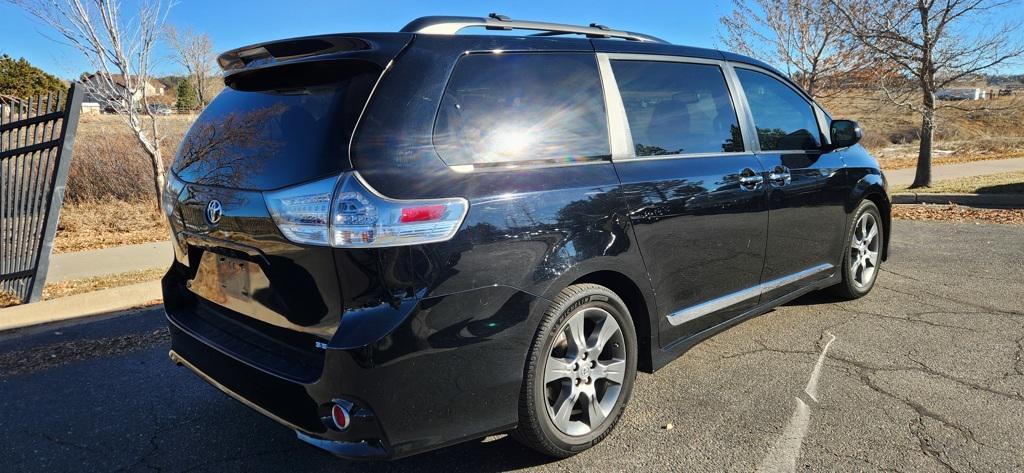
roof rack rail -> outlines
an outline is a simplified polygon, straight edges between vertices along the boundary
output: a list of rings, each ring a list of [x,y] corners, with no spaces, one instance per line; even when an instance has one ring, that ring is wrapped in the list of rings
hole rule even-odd
[[[506,16],[495,13],[491,13],[487,18],[479,17],[445,16],[429,16],[417,18],[406,25],[399,31],[414,33],[448,35],[453,35],[464,28],[481,27],[491,30],[524,30],[539,31],[538,36],[548,36],[564,34],[575,34],[584,35],[590,38],[618,38],[634,41],[664,43],[668,42],[654,36],[626,31],[613,30],[606,26],[593,23],[589,27],[545,22],[513,20]]]

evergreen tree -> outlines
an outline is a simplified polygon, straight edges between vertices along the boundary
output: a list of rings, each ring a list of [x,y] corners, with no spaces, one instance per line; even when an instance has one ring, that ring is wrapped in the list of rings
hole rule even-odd
[[[176,108],[177,108],[179,112],[187,112],[195,110],[197,107],[197,99],[194,87],[190,80],[182,80],[178,85],[176,90],[177,94]]]
[[[24,98],[45,94],[51,92],[66,91],[67,88],[60,79],[33,66],[23,58],[15,59],[4,53],[0,58],[0,95]]]

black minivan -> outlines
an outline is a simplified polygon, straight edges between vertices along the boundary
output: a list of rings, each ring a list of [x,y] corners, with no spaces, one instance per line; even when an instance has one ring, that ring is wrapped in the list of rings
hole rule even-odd
[[[672,45],[647,35],[609,29],[513,20],[496,14],[488,18],[426,16],[395,33],[354,33],[290,39],[243,47],[219,56],[227,87],[201,114],[184,139],[172,166],[163,204],[172,228],[176,259],[162,283],[172,340],[171,358],[232,397],[294,430],[300,439],[347,458],[395,458],[507,431],[526,444],[551,456],[568,456],[592,446],[611,433],[629,399],[637,371],[655,372],[702,339],[808,292],[829,288],[840,298],[858,298],[871,290],[887,251],[891,215],[886,183],[876,161],[857,143],[861,133],[855,122],[833,119],[785,75],[760,62],[734,53]],[[491,34],[454,34],[475,27]]]

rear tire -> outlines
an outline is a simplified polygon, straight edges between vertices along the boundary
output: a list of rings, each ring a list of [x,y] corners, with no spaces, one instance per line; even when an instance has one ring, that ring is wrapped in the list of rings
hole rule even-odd
[[[842,278],[841,282],[831,288],[832,294],[844,300],[853,300],[867,295],[874,286],[881,268],[885,229],[877,206],[871,200],[863,200],[856,210],[844,244],[845,251],[840,271]]]
[[[631,394],[636,375],[637,347],[635,330],[627,307],[617,295],[607,288],[594,284],[575,284],[563,290],[544,314],[528,354],[519,406],[519,427],[511,435],[523,444],[548,456],[562,458],[574,455],[595,445],[609,435],[619,420]]]

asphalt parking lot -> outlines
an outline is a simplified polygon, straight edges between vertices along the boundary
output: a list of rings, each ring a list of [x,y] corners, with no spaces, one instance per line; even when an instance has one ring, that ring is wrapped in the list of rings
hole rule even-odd
[[[556,463],[522,448],[509,438],[497,436],[390,463],[349,463],[297,441],[293,433],[232,400],[168,360],[166,336],[158,308],[119,318],[13,336],[0,334],[0,469],[7,471],[409,471],[413,470],[480,471],[526,470],[551,471],[777,470],[1020,471],[1024,464],[1024,226],[897,221],[890,258],[872,294],[858,301],[837,304],[813,294],[722,333],[699,345],[655,375],[641,375],[625,418],[613,435],[595,449]]]

